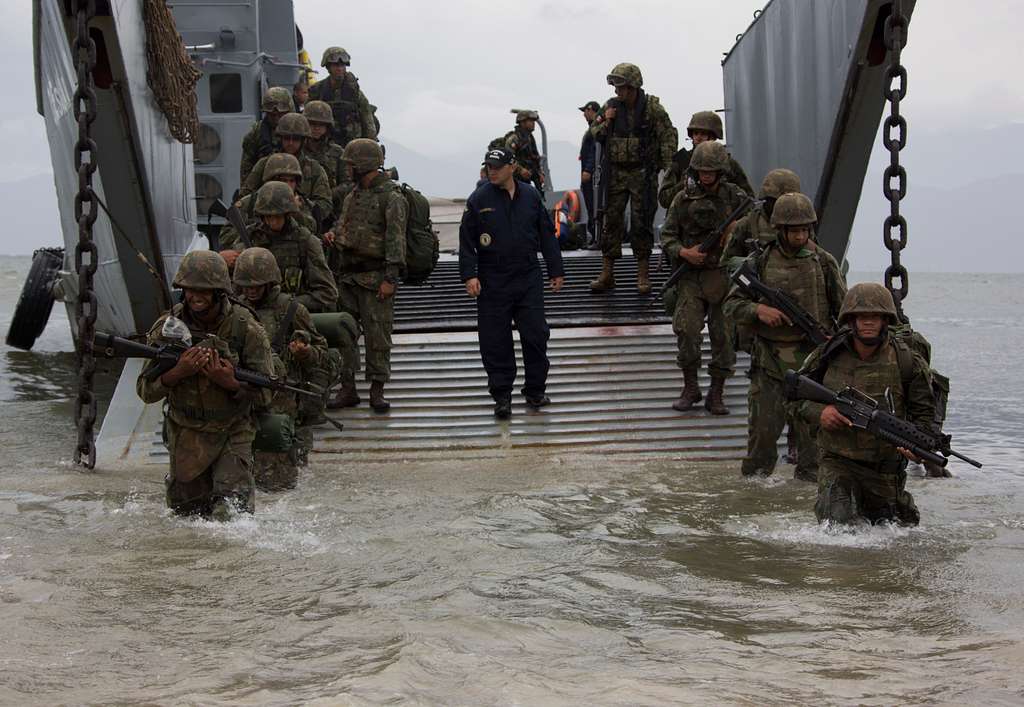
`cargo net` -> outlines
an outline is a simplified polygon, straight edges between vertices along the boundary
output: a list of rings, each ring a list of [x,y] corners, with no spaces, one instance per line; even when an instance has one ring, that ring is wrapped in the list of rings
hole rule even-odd
[[[193,143],[199,127],[195,86],[202,74],[193,64],[178,32],[172,15],[164,0],[144,0],[143,4],[146,35],[146,49],[148,66],[147,79],[157,104],[166,117],[170,134],[181,143]]]

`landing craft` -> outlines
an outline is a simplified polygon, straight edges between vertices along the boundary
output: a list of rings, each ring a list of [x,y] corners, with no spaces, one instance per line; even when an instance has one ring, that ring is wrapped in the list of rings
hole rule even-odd
[[[142,335],[169,302],[169,285],[182,256],[191,249],[210,247],[206,236],[221,224],[209,209],[216,199],[229,200],[237,187],[241,140],[259,113],[260,96],[269,85],[290,87],[305,70],[291,2],[262,0],[230,5],[202,0],[175,0],[172,9],[177,32],[200,76],[194,93],[199,126],[193,145],[177,141],[168,130],[169,120],[153,97],[166,66],[150,66],[146,47],[174,40],[174,29],[146,14],[148,4],[99,1],[88,31],[96,44],[95,84],[96,118],[91,126],[94,204],[96,328],[128,337]],[[713,419],[669,410],[679,375],[673,364],[675,345],[668,319],[656,304],[622,287],[612,296],[592,296],[585,287],[600,265],[598,254],[582,252],[567,257],[567,289],[546,303],[553,331],[551,388],[557,404],[541,415],[517,416],[506,429],[493,423],[475,345],[475,315],[457,277],[457,256],[445,253],[428,288],[405,287],[396,301],[395,383],[389,389],[397,404],[388,418],[372,417],[358,409],[345,411],[346,436],[319,439],[318,449],[326,456],[344,449],[488,449],[526,445],[585,446],[611,452],[669,450],[695,458],[739,457],[744,444],[746,378],[734,377],[727,392],[733,415]],[[724,117],[730,149],[757,185],[769,170],[783,165],[797,171],[820,216],[819,233],[826,248],[842,262],[882,111],[886,56],[884,26],[893,4],[882,0],[770,1],[723,59]],[[65,249],[38,251],[7,337],[10,345],[28,349],[43,328],[55,298],[65,304],[76,337],[80,277],[75,273],[79,230],[74,205],[81,186],[75,160],[80,127],[73,109],[78,74],[72,49],[77,29],[71,1],[33,0],[33,30],[37,110],[46,122]],[[101,436],[100,463],[149,456],[160,411],[146,410],[134,397],[135,366],[127,364]],[[443,243],[453,247],[459,206],[439,198],[431,203]],[[675,106],[676,122],[698,106]],[[668,273],[661,270],[652,278],[655,292]],[[909,18],[915,2],[905,0],[902,11]],[[552,205],[562,194],[546,195]]]

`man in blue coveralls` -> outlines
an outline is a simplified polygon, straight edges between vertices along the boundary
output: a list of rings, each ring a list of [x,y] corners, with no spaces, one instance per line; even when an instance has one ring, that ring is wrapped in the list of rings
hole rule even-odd
[[[488,376],[489,391],[495,402],[494,414],[499,420],[511,417],[511,396],[517,369],[512,334],[513,320],[519,331],[525,369],[525,382],[522,391],[529,408],[538,409],[552,402],[544,392],[549,364],[546,351],[550,331],[544,315],[544,281],[536,252],[542,251],[552,291],[558,292],[563,285],[564,273],[560,249],[554,234],[554,225],[540,193],[530,185],[514,179],[515,165],[512,152],[501,147],[487,151],[484,161],[488,182],[479,186],[467,200],[460,227],[460,272],[468,294],[477,299],[479,343],[483,364]]]

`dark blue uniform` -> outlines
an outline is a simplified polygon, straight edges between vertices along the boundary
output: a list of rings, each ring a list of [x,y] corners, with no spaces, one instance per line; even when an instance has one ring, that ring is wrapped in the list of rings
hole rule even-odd
[[[481,281],[481,292],[477,299],[479,343],[483,364],[488,376],[489,391],[496,400],[511,394],[517,370],[512,335],[512,322],[518,327],[525,365],[525,384],[522,391],[528,398],[543,398],[549,365],[546,349],[550,331],[545,318],[543,305],[544,281],[537,255],[538,251],[543,251],[549,279],[564,276],[561,254],[554,232],[554,225],[538,191],[528,184],[517,181],[514,198],[505,190],[488,182],[477,188],[467,201],[460,228],[460,271],[463,282],[475,277]]]
[[[588,129],[583,138],[579,157],[581,164],[581,172],[589,172],[593,176],[589,182],[581,182],[581,188],[587,212],[587,229],[591,236],[595,234],[596,222],[593,216],[593,206],[594,186],[593,175],[596,170],[596,141]]]

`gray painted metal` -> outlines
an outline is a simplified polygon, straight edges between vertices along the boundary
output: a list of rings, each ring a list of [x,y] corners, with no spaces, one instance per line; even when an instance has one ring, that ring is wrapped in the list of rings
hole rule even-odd
[[[601,272],[602,260],[597,252],[577,251],[562,253],[566,276],[565,285],[559,293],[545,292],[545,310],[549,324],[554,327],[614,325],[641,323],[664,323],[670,321],[663,308],[663,304],[652,295],[640,296],[636,290],[636,262],[627,248],[623,258],[616,263],[617,288],[611,292],[598,294],[590,292],[589,283]],[[457,256],[445,254],[441,258],[427,285],[415,287],[401,287],[396,299],[395,314],[395,332],[476,330],[476,303],[466,293],[459,273]],[[653,257],[651,279],[655,293],[670,274],[668,263],[657,269],[658,252]]]
[[[813,198],[820,218],[818,234],[823,245],[841,261],[845,254],[873,143],[878,134],[883,103],[882,89],[885,66],[882,24],[892,4],[883,0],[771,0],[723,61],[726,127],[730,151],[745,168],[753,184],[758,185],[769,170],[784,166],[800,174],[804,192]],[[910,17],[916,2],[905,0],[905,11]]]
[[[145,34],[140,3],[111,3],[111,15],[99,17],[94,24],[102,34],[113,80],[109,87],[97,86],[98,115],[94,130],[98,145],[99,166],[93,184],[100,198],[108,205],[122,231],[116,234],[108,216],[101,210],[93,232],[101,256],[95,284],[99,304],[97,327],[127,336],[145,331],[158,313],[160,291],[135,253],[141,253],[169,280],[194,237],[195,213],[191,180],[191,147],[174,141],[168,134],[164,118],[155,105],[146,82]],[[73,249],[78,237],[72,206],[79,182],[74,168],[73,149],[78,137],[72,102],[76,74],[69,49],[70,41],[61,0],[40,0],[37,9],[38,35],[38,78],[56,188],[67,270],[73,269]],[[73,310],[77,279],[65,276],[63,280],[67,306]]]

